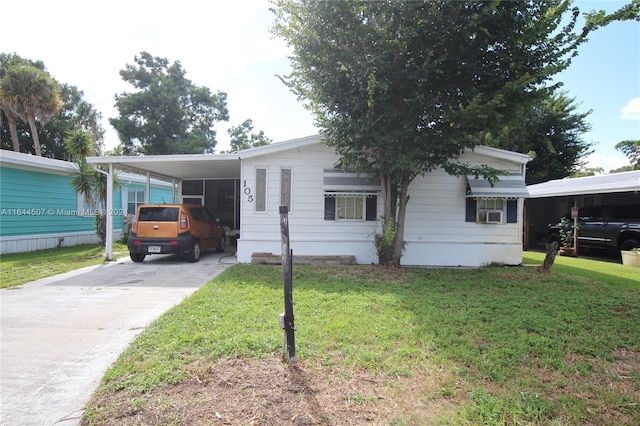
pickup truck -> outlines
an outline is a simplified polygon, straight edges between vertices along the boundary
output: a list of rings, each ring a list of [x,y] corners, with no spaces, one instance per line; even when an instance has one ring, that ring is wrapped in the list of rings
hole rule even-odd
[[[630,250],[634,248],[640,248],[640,203],[630,205],[608,206],[590,206],[579,209],[578,214],[578,248],[584,248],[613,251]],[[553,241],[560,243],[560,235],[561,223],[548,225],[547,239],[549,243]],[[569,223],[573,225],[573,220],[568,217]]]

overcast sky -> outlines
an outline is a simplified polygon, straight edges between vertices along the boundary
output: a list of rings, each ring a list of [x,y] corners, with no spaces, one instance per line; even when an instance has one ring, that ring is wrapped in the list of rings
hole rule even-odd
[[[288,50],[282,41],[272,37],[269,31],[273,19],[268,0],[204,1],[186,0],[176,3],[137,0],[133,1],[114,0],[106,2],[58,0],[30,0],[26,9],[25,3],[4,2],[1,9],[3,17],[0,27],[0,51],[44,62],[47,69],[58,81],[76,86],[103,116],[103,127],[107,130],[106,145],[109,150],[118,144],[117,136],[107,119],[118,115],[114,105],[114,94],[133,90],[120,77],[119,70],[134,62],[134,57],[142,51],[180,63],[194,84],[227,93],[230,122],[217,124],[218,140],[217,151],[228,149],[229,141],[226,129],[251,117],[256,131],[262,130],[276,142],[316,134],[311,115],[277,77],[289,73]],[[584,136],[587,141],[597,143],[588,165],[608,170],[629,164],[627,159],[613,147],[619,140],[640,139],[640,22],[616,22],[592,35],[591,40],[580,48],[580,54],[569,69],[558,76],[556,80],[564,82],[564,89],[581,104],[581,111],[593,110],[587,119],[594,129]],[[621,1],[582,1],[576,2],[583,11],[594,9],[615,10],[625,3]]]

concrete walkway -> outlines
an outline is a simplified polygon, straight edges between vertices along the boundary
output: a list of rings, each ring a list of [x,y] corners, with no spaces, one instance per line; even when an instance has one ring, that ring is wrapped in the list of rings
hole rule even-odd
[[[84,408],[105,372],[127,346],[146,326],[236,261],[232,253],[204,253],[198,263],[188,263],[176,256],[150,256],[141,263],[134,263],[127,259],[86,268],[22,285],[15,289],[0,290],[0,424],[28,426],[59,425],[77,425]]]

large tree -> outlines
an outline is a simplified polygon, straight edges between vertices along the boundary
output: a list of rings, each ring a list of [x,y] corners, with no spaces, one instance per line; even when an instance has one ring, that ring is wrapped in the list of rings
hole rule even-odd
[[[87,133],[91,135],[95,149],[95,155],[102,155],[104,143],[104,130],[100,123],[102,114],[95,109],[92,104],[83,99],[85,93],[74,86],[66,84],[60,84],[60,91],[63,104],[60,113],[50,120],[40,131],[40,140],[44,156],[73,162],[73,153],[68,151],[68,147],[65,143],[65,139],[69,132]]]
[[[62,107],[60,112],[51,118],[46,124],[39,127],[38,134],[42,156],[70,161],[72,160],[72,154],[66,151],[64,141],[65,135],[70,131],[88,132],[92,133],[97,149],[98,156],[102,151],[104,130],[100,124],[101,114],[95,110],[93,106],[83,99],[84,93],[76,87],[68,84],[59,84]],[[35,153],[29,124],[18,119],[0,105],[0,148],[5,149],[13,149],[18,152]],[[0,80],[9,65],[26,64],[45,70],[44,62],[25,59],[15,54],[0,53]],[[11,125],[3,126],[5,120]]]
[[[230,137],[230,151],[232,152],[250,148],[268,145],[272,143],[272,139],[267,137],[261,129],[257,134],[253,132],[254,127],[251,119],[248,119],[239,125],[230,127],[227,131]]]
[[[9,100],[0,96],[0,129],[3,133],[3,146],[4,144],[4,139],[5,127],[3,123],[5,117],[8,124],[9,135],[11,142],[11,146],[15,152],[20,152],[20,138],[17,130],[18,122],[16,115],[12,111]],[[12,53],[0,53],[0,85],[8,68],[20,65],[32,65],[44,70],[44,64],[41,62],[30,61]]]
[[[213,152],[216,145],[216,132],[213,128],[216,121],[228,121],[228,114],[225,92],[212,93],[209,88],[196,86],[186,77],[186,73],[179,62],[170,63],[166,58],[154,57],[147,52],[143,52],[135,58],[135,65],[127,65],[125,69],[120,71],[123,80],[131,84],[138,91],[116,95],[116,107],[119,112],[119,117],[108,120],[118,133],[122,146],[121,150],[125,155],[146,154],[183,154]]]
[[[390,256],[379,259],[382,264],[399,265],[404,245],[404,222],[410,183],[418,176],[441,167],[453,174],[476,173],[495,179],[497,172],[484,168],[473,170],[457,161],[464,151],[477,145],[479,132],[495,132],[513,122],[518,112],[532,104],[542,93],[537,89],[558,72],[566,68],[589,32],[615,18],[638,18],[638,1],[611,16],[600,13],[588,14],[583,30],[575,31],[579,12],[570,2],[557,0],[520,2],[502,1],[358,1],[276,0],[274,33],[285,39],[292,48],[292,73],[282,78],[314,113],[317,122],[343,163],[360,171],[370,171],[382,180],[384,207],[382,240],[391,245]]]
[[[624,153],[629,160],[631,164],[631,170],[640,170],[640,140],[626,140],[618,143],[615,147],[618,150]]]
[[[544,89],[545,96],[529,106],[518,110],[516,121],[512,124],[504,127],[496,133],[482,133],[478,139],[480,143],[490,146],[525,153],[531,153],[533,159],[527,166],[526,184],[534,184],[566,177],[581,169],[585,156],[592,152],[591,148],[592,144],[583,139],[583,134],[589,131],[591,126],[585,121],[591,111],[581,113],[577,112],[578,104],[563,91],[551,93]]]
[[[41,156],[39,136],[36,120],[43,126],[62,109],[59,85],[44,69],[26,62],[10,64],[4,68],[0,82],[0,103],[9,121],[14,150],[19,151],[15,129],[15,116],[28,123],[32,138],[35,154]]]

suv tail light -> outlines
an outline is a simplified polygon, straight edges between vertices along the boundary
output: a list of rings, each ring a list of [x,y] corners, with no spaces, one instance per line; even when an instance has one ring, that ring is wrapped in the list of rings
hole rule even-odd
[[[137,231],[137,221],[133,220],[135,221],[132,221],[131,227],[131,231],[132,233],[136,233]]]
[[[180,227],[180,229],[183,230],[188,228],[188,220],[186,215],[183,211],[181,214]]]

